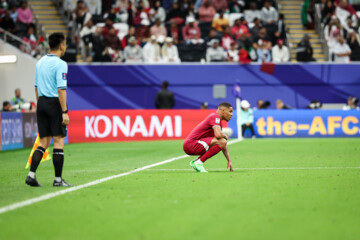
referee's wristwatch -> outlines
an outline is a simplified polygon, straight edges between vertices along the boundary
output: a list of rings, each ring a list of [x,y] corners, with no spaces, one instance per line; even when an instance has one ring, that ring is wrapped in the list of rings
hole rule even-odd
[[[62,111],[63,114],[68,114],[68,110],[64,110],[66,111]]]

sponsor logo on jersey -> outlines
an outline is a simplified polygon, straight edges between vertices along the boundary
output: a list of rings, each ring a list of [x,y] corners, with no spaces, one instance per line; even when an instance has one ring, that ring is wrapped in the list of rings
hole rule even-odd
[[[215,123],[220,124],[220,118],[215,118]]]

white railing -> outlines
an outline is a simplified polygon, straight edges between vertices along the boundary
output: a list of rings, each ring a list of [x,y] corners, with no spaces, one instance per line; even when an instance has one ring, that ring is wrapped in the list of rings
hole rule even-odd
[[[320,42],[322,46],[325,58],[325,62],[329,60],[329,51],[326,40],[325,41],[324,30],[323,25],[321,19],[321,4],[315,4],[315,30],[318,34],[320,39]]]

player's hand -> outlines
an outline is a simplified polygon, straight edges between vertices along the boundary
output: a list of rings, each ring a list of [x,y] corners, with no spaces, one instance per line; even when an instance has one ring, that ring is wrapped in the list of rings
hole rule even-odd
[[[232,162],[230,161],[228,161],[227,169],[230,169],[230,173],[231,172],[235,171],[233,169]]]
[[[62,120],[62,125],[63,125],[67,126],[69,123],[69,115],[67,113],[63,113],[62,116],[63,122]]]
[[[225,134],[223,138],[226,140],[228,140],[230,138],[226,135]]]

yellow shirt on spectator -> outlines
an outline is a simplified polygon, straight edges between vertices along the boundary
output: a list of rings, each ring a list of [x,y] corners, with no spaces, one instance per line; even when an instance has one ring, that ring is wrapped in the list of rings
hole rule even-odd
[[[213,20],[212,27],[216,29],[217,31],[222,32],[223,30],[223,26],[229,26],[230,24],[229,25],[229,20],[226,18],[217,18]]]

